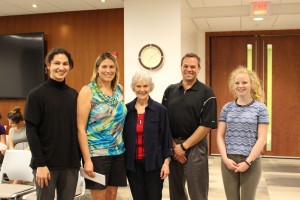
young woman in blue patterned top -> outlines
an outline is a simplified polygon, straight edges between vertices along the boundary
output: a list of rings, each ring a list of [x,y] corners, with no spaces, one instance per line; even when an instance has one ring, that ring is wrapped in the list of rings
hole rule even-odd
[[[267,132],[269,123],[268,112],[264,103],[264,97],[262,88],[259,80],[256,74],[243,67],[239,67],[230,74],[229,81],[229,88],[236,99],[235,101],[225,104],[221,111],[217,135],[217,143],[222,159],[221,168],[224,186],[227,199],[232,200],[254,200],[257,188],[262,173],[260,155],[266,143]]]
[[[79,142],[84,163],[84,170],[87,175],[91,177],[95,176],[94,172],[100,173],[106,175],[106,185],[102,185],[98,183],[86,179],[86,188],[91,190],[92,199],[116,199],[118,186],[127,186],[124,153],[125,149],[122,134],[124,122],[127,111],[123,98],[122,89],[118,83],[119,75],[119,69],[116,58],[110,53],[102,53],[96,60],[90,84],[83,87],[78,96],[77,112],[78,132]]]

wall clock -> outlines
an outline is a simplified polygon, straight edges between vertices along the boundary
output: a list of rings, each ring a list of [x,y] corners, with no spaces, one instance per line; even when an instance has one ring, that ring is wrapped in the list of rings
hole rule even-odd
[[[163,51],[161,49],[158,45],[152,44],[148,44],[144,46],[143,46],[140,51],[139,54],[139,61],[141,65],[145,68],[149,70],[153,70],[158,68],[162,66],[164,59]]]

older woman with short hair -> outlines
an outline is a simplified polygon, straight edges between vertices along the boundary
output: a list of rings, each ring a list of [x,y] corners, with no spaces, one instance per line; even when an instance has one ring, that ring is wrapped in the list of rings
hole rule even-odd
[[[170,158],[172,155],[172,141],[167,112],[165,107],[151,98],[149,94],[153,90],[154,86],[151,76],[142,72],[138,72],[133,76],[131,86],[136,95],[135,99],[126,105],[128,112],[125,121],[123,136],[124,137],[127,175],[132,195],[134,200],[157,200],[162,198],[163,181],[169,175],[169,166]]]

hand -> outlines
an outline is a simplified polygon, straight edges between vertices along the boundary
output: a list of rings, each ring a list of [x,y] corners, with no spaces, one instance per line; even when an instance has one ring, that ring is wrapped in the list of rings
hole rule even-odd
[[[228,159],[224,160],[224,162],[228,169],[231,170],[235,171],[238,167],[237,163],[231,159],[227,158]]]
[[[184,164],[187,160],[187,158],[185,154],[180,156],[176,154],[174,154],[173,158],[180,163]]]
[[[181,148],[180,144],[176,144],[173,148],[173,152],[179,156],[185,155],[186,152]]]
[[[51,179],[51,175],[49,170],[47,166],[43,166],[45,167],[37,167],[36,174],[36,181],[39,187],[42,188],[45,186],[46,187],[48,186],[49,182]]]
[[[238,163],[238,165],[236,166],[238,166],[236,170],[234,171],[237,172],[244,172],[250,167],[244,162],[240,162],[242,163]]]
[[[163,164],[161,170],[160,175],[161,179],[165,179],[169,174],[170,172],[169,168],[169,164],[165,164],[167,163]]]
[[[84,170],[86,174],[92,178],[96,177],[95,176],[95,174],[93,170],[93,164],[91,160],[84,163]]]

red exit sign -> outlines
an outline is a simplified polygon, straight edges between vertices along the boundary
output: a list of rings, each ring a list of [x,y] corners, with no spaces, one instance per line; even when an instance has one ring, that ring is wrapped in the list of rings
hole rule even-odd
[[[252,3],[251,5],[251,9],[250,14],[253,16],[268,15],[272,14],[269,12],[271,11],[270,8],[270,4],[265,2],[261,2],[263,3]]]

